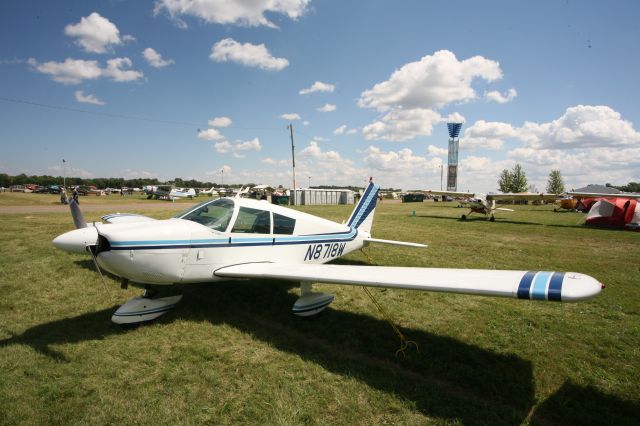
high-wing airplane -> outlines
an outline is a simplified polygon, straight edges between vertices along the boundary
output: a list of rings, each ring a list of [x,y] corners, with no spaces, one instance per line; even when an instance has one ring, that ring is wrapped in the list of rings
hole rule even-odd
[[[494,211],[514,211],[513,209],[496,207],[496,201],[501,200],[528,200],[533,201],[537,200],[546,201],[553,201],[559,197],[555,194],[533,193],[504,193],[492,194],[446,191],[436,191],[428,190],[423,192],[427,195],[442,195],[457,198],[466,198],[465,205],[470,208],[469,213],[461,215],[461,219],[464,220],[473,213],[479,213],[484,215],[490,221],[495,221]]]
[[[145,295],[129,300],[113,314],[112,321],[121,324],[149,321],[163,314],[177,304],[182,296],[158,297],[155,286],[185,283],[201,283],[235,279],[262,278],[300,282],[301,295],[293,305],[293,313],[300,316],[312,316],[324,310],[335,298],[332,294],[311,291],[313,282],[447,292],[537,300],[573,302],[595,297],[603,287],[595,278],[576,272],[519,271],[339,265],[325,263],[372,244],[390,244],[411,247],[427,247],[421,244],[372,238],[371,232],[379,186],[370,183],[347,222],[342,224],[262,201],[237,197],[210,200],[192,207],[171,219],[157,220],[143,216],[118,213],[102,217],[107,222],[87,225],[77,204],[70,204],[76,228],[53,239],[54,246],[65,251],[90,254],[96,265],[121,278],[124,287],[130,282],[145,285]]]
[[[152,198],[159,199],[163,198],[173,200],[177,198],[192,198],[197,196],[195,189],[191,188],[176,188],[166,185],[158,186],[153,185],[143,186],[143,190],[147,195],[148,200]]]

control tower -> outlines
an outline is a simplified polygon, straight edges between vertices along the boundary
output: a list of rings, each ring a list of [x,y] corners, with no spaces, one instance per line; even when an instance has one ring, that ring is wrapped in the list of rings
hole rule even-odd
[[[448,162],[447,185],[447,191],[457,191],[457,177],[458,161],[459,139],[458,137],[463,123],[447,123],[449,136],[448,153]]]

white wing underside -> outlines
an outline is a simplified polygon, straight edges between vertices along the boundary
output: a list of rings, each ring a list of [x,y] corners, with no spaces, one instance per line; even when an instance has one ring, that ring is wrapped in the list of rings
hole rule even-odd
[[[406,289],[479,295],[509,297],[518,297],[518,289],[527,271],[515,271],[427,268],[368,266],[336,265],[332,264],[290,264],[268,263],[251,263],[224,267],[215,271],[215,276],[231,278],[259,278],[276,279],[300,282],[319,282],[337,284]],[[571,273],[571,284],[566,281],[562,292],[562,301],[573,301],[592,297],[600,291],[600,284],[590,276],[575,273]]]

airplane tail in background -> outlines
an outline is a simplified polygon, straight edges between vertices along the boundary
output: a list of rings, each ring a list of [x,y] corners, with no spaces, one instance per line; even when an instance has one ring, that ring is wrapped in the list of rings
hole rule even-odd
[[[348,226],[354,228],[367,232],[371,232],[372,225],[380,186],[370,181],[362,196],[350,217],[347,223]]]

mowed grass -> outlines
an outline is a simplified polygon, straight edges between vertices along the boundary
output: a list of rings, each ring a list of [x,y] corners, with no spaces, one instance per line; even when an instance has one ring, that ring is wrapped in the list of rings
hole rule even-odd
[[[164,200],[147,200],[147,195],[138,192],[130,195],[111,194],[103,196],[89,195],[79,197],[80,204],[107,204],[109,203],[118,204],[134,202],[145,203],[155,203],[159,202],[172,203],[191,203],[208,200],[210,197],[203,196],[192,199],[184,198],[179,198],[174,201]],[[50,205],[60,205],[60,194],[44,194],[11,192],[0,192],[0,206],[27,206]],[[66,195],[71,196],[71,190]]]
[[[60,252],[50,244],[53,237],[73,227],[68,213],[0,214],[0,422],[7,424],[133,423],[164,424],[637,424],[640,414],[640,233],[587,228],[580,213],[553,213],[551,206],[516,206],[517,212],[498,212],[495,224],[480,218],[462,222],[458,218],[466,210],[449,203],[382,204],[375,210],[374,237],[427,243],[428,249],[377,246],[366,249],[376,265],[575,271],[593,275],[608,286],[596,299],[573,305],[458,295],[377,289],[371,290],[408,338],[418,344],[421,351],[409,350],[404,358],[394,356],[399,340],[360,287],[317,285],[318,290],[335,293],[335,303],[315,319],[300,319],[289,312],[299,290],[286,282],[251,281],[179,286],[184,296],[180,306],[154,323],[124,331],[109,321],[116,306],[141,292],[137,289],[120,290],[116,279],[108,276],[106,293],[89,257]],[[353,206],[313,206],[299,209],[337,221],[346,220]],[[132,210],[160,218],[173,216],[175,210],[145,211],[136,205]],[[364,264],[368,260],[360,251],[344,258],[341,263]],[[86,212],[87,220],[97,220],[104,212]]]

